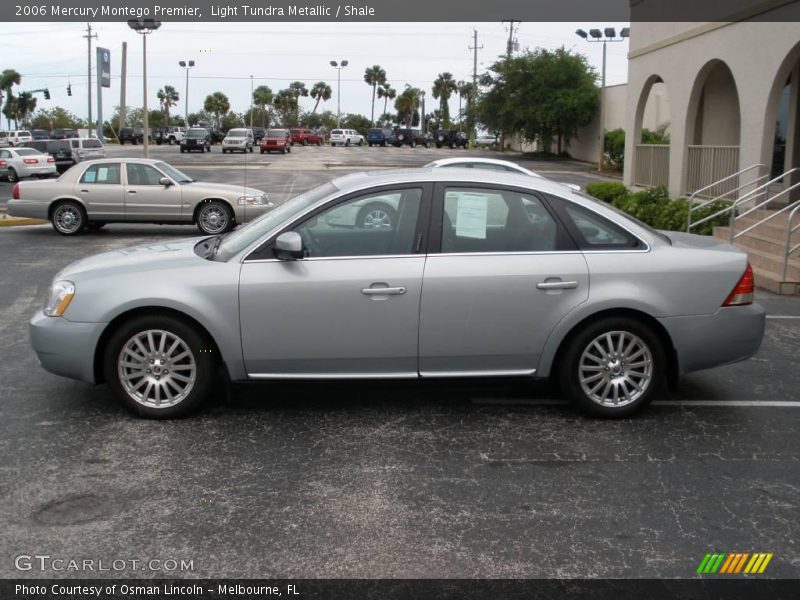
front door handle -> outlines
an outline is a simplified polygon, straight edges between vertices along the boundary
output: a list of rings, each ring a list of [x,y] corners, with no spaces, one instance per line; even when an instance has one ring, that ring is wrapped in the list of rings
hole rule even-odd
[[[89,190],[87,189],[81,189],[80,192],[83,193],[89,193]]]
[[[362,288],[362,294],[370,296],[385,295],[402,295],[406,293],[406,287],[382,287],[372,288]]]
[[[537,289],[543,290],[564,289],[575,289],[578,285],[578,281],[544,281],[546,282],[541,282],[536,285]]]
[[[138,193],[134,190],[128,190],[127,193],[130,194],[135,194]]]

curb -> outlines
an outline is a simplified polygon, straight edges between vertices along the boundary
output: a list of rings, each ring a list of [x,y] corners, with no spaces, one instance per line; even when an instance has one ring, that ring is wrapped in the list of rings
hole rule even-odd
[[[48,223],[48,220],[29,218],[9,217],[5,210],[0,210],[0,227],[7,227],[31,225],[39,225]]]

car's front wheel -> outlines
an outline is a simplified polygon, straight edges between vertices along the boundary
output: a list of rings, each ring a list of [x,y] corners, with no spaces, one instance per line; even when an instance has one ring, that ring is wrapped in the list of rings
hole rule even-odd
[[[122,324],[110,337],[104,359],[104,376],[114,394],[126,408],[143,417],[162,419],[181,417],[196,409],[208,396],[212,386],[216,364],[212,343],[200,332],[183,321],[169,315],[155,314],[136,317]]]
[[[87,219],[84,209],[78,203],[71,201],[66,201],[58,204],[54,207],[51,217],[51,222],[53,227],[59,234],[67,236],[79,234],[86,227]]]
[[[224,204],[218,201],[209,201],[203,203],[197,214],[197,225],[202,234],[215,235],[227,232],[234,226],[233,217],[228,207]]]
[[[622,417],[632,415],[650,402],[662,384],[666,371],[666,352],[660,339],[651,326],[641,321],[625,317],[611,317],[596,321],[575,334],[567,343],[560,364],[559,379],[563,392],[586,413],[602,417]]]

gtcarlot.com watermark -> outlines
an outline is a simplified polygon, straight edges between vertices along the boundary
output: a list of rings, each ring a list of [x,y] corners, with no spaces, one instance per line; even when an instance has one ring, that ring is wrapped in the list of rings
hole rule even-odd
[[[128,558],[112,559],[80,558],[81,559],[57,557],[45,554],[20,554],[14,558],[14,567],[20,571],[58,572],[109,572],[142,571],[174,573],[194,571],[193,559],[132,559]]]

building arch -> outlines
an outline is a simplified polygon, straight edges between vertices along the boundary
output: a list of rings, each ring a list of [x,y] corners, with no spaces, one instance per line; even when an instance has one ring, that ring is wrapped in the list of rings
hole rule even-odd
[[[633,175],[633,184],[646,187],[661,186],[667,186],[669,177],[669,146],[655,147],[650,146],[650,140],[643,140],[643,132],[645,128],[654,130],[663,125],[668,129],[670,121],[670,112],[668,88],[662,76],[654,73],[647,78],[640,89],[636,106],[633,131],[631,132],[633,148],[633,163],[631,167]]]

